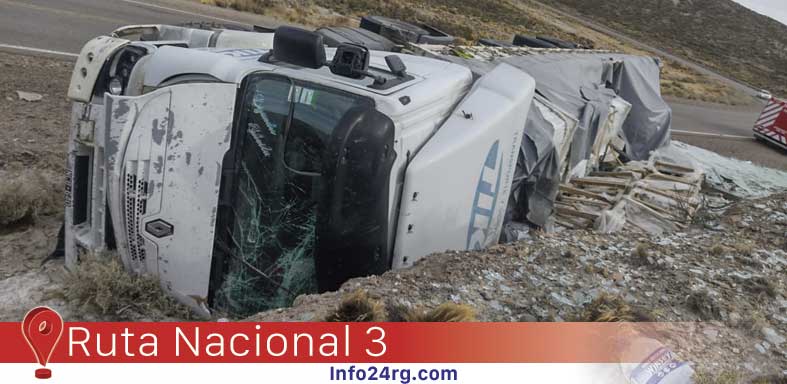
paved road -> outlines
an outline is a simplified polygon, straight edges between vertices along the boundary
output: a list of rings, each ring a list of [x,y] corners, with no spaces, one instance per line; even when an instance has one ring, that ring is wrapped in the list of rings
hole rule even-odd
[[[752,127],[759,116],[764,104],[757,103],[751,106],[739,107],[728,106],[705,103],[700,103],[671,99],[666,99],[673,111],[673,130],[694,131],[715,134],[752,137]]]
[[[182,0],[0,0],[0,48],[11,46],[20,46],[71,53],[77,53],[85,42],[95,36],[108,33],[118,27],[131,24],[176,23],[199,20],[241,24],[278,25],[275,19],[200,4],[194,1]],[[674,128],[678,130],[694,131],[732,135],[751,136],[751,127],[759,112],[757,107],[745,109],[720,107],[670,101],[675,113]],[[580,18],[568,15],[597,29],[688,65],[696,66],[672,55],[632,40],[613,31]],[[724,80],[745,87],[729,79]],[[710,71],[716,77],[724,78]],[[710,72],[703,68],[704,73]]]
[[[133,24],[181,23],[191,21],[209,21],[225,23],[275,25],[275,21],[269,18],[204,5],[189,1],[163,0],[0,0],[0,44],[19,46],[73,53],[78,53],[84,43],[95,36],[109,33],[118,27]]]

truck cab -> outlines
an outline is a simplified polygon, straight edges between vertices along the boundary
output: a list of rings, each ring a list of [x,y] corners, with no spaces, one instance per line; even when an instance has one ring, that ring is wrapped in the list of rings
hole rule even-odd
[[[534,94],[535,81],[524,72],[504,64],[477,80],[465,66],[424,57],[373,51],[349,43],[327,49],[318,33],[282,26],[273,34],[223,40],[196,30],[166,29],[157,37],[131,41],[125,33],[95,38],[83,48],[73,74],[69,96],[74,101],[68,157],[65,236],[67,266],[74,267],[83,253],[116,250],[129,272],[155,276],[168,293],[206,317],[215,311],[242,314],[289,305],[299,294],[336,289],[349,278],[375,274],[407,266],[430,253],[445,249],[479,249],[497,243],[526,117]],[[242,47],[221,46],[221,41],[242,41]],[[137,28],[144,37],[154,27]]]

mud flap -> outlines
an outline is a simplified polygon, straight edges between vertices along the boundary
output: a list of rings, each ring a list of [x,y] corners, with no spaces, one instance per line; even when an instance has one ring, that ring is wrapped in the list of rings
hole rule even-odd
[[[229,147],[236,89],[234,84],[202,83],[171,86],[139,97],[104,96],[107,109],[108,144],[106,162],[109,172],[109,204],[119,252],[126,267],[133,272],[158,276],[163,288],[179,300],[204,314],[208,314],[207,299],[221,172],[221,162]]]
[[[479,80],[445,123],[414,158],[407,167],[395,242],[393,268],[404,267],[433,252],[449,250],[481,249],[497,243],[502,226],[525,124],[534,94],[535,82],[528,74],[507,64],[501,64]]]

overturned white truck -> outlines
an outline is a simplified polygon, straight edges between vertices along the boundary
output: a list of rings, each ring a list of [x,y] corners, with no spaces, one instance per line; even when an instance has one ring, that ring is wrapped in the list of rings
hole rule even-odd
[[[67,267],[75,265],[82,253],[116,249],[128,271],[157,276],[165,290],[204,316],[215,310],[240,314],[289,305],[298,294],[334,289],[350,278],[408,266],[433,251],[480,249],[499,242],[505,226],[519,221],[546,226],[558,184],[573,174],[588,172],[614,143],[630,158],[641,158],[668,139],[670,112],[658,94],[658,65],[653,59],[589,52],[576,56],[532,49],[528,55],[475,61],[444,57],[428,49],[419,55],[374,51],[353,43],[326,49],[321,34],[285,26],[272,34],[157,26],[128,27],[86,43],[77,61],[68,93],[73,103],[67,179],[65,249]]]

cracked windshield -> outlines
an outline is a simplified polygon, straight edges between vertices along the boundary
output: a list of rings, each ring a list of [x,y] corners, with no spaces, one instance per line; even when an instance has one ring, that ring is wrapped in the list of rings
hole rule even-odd
[[[356,106],[368,104],[368,100],[352,95],[311,85],[294,83],[283,77],[257,77],[248,83],[239,124],[244,128],[239,131],[237,174],[232,193],[232,224],[217,239],[230,255],[224,280],[216,296],[218,307],[233,313],[248,313],[290,305],[297,295],[317,291],[314,255],[319,197],[322,185],[321,170],[323,156],[334,129],[347,111]]]

